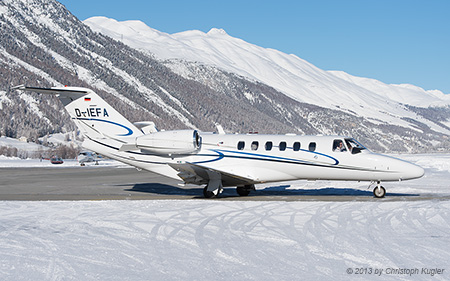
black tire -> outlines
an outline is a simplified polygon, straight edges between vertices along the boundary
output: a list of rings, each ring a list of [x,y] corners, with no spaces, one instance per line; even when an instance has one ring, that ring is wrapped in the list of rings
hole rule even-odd
[[[205,198],[214,198],[216,195],[211,191],[209,191],[207,190],[208,186],[205,186],[203,190],[203,194]]]
[[[238,194],[238,195],[243,196],[248,196],[250,192],[250,189],[246,188],[248,187],[242,186],[237,186],[236,190]]]
[[[374,197],[379,198],[383,198],[385,196],[386,192],[385,188],[382,186],[379,187],[381,188],[375,187],[373,191]]]

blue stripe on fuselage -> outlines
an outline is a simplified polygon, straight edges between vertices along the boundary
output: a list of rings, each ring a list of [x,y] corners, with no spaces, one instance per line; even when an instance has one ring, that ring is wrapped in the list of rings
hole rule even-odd
[[[222,159],[225,157],[229,157],[247,159],[257,160],[278,161],[285,161],[298,163],[305,164],[316,164],[311,162],[307,161],[284,157],[267,155],[263,154],[252,153],[240,151],[236,151],[216,149],[211,149],[211,151],[218,153],[218,157],[216,159],[198,162],[194,163],[205,163],[217,161]],[[313,152],[308,150],[299,150],[305,152],[320,155],[331,159],[336,162],[330,165],[334,166],[339,164],[339,161],[335,158],[325,154],[317,152]],[[246,155],[244,156],[240,156],[226,155],[223,153],[232,153],[240,155]]]

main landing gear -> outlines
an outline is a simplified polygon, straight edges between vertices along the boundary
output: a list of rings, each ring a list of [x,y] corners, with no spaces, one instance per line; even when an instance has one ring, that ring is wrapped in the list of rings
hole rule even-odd
[[[242,196],[248,196],[250,192],[250,191],[255,190],[255,186],[252,184],[253,185],[237,186],[236,190],[239,195]]]
[[[382,185],[381,187],[381,182],[379,181],[377,181],[377,185],[374,189],[373,191],[374,197],[379,198],[383,198],[385,196],[386,192],[385,188]]]
[[[214,191],[210,191],[208,190],[208,186],[209,185],[205,186],[203,190],[203,194],[205,198],[212,198],[216,197],[219,194],[218,189],[215,193]]]
[[[211,190],[211,188],[209,188],[209,184],[205,186],[203,190],[203,194],[205,198],[213,198],[215,197],[222,192],[223,188],[219,188],[215,190]],[[255,190],[255,186],[253,184],[251,185],[237,186],[236,188],[236,192],[241,196],[248,196],[251,191],[254,190]]]

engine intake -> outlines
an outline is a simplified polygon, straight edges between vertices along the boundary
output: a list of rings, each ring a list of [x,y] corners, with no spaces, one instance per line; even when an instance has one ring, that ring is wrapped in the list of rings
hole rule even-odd
[[[201,145],[201,138],[197,130],[177,130],[173,131],[164,131],[150,134],[142,136],[136,138],[136,147],[140,149],[144,152],[152,154],[167,155],[190,154],[194,154],[200,149]]]

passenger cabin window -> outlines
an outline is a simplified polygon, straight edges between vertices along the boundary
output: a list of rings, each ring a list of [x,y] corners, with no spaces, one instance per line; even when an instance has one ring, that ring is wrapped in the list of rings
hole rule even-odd
[[[239,141],[237,145],[237,149],[239,150],[243,150],[245,146],[245,142],[243,141]]]
[[[279,150],[281,151],[285,151],[287,146],[286,142],[280,142],[279,145]]]
[[[345,146],[343,141],[340,139],[335,139],[333,142],[333,147],[332,147],[334,152],[346,152],[347,150]]]
[[[271,141],[267,141],[265,144],[265,150],[269,151],[272,150],[273,144]]]
[[[295,151],[299,151],[301,146],[300,143],[301,142],[294,142],[293,146],[293,150]]]
[[[309,151],[314,152],[316,149],[316,143],[315,142],[311,142],[310,144],[309,142],[309,148],[308,146]]]
[[[251,150],[257,150],[259,146],[259,142],[257,141],[253,141],[251,145]]]

